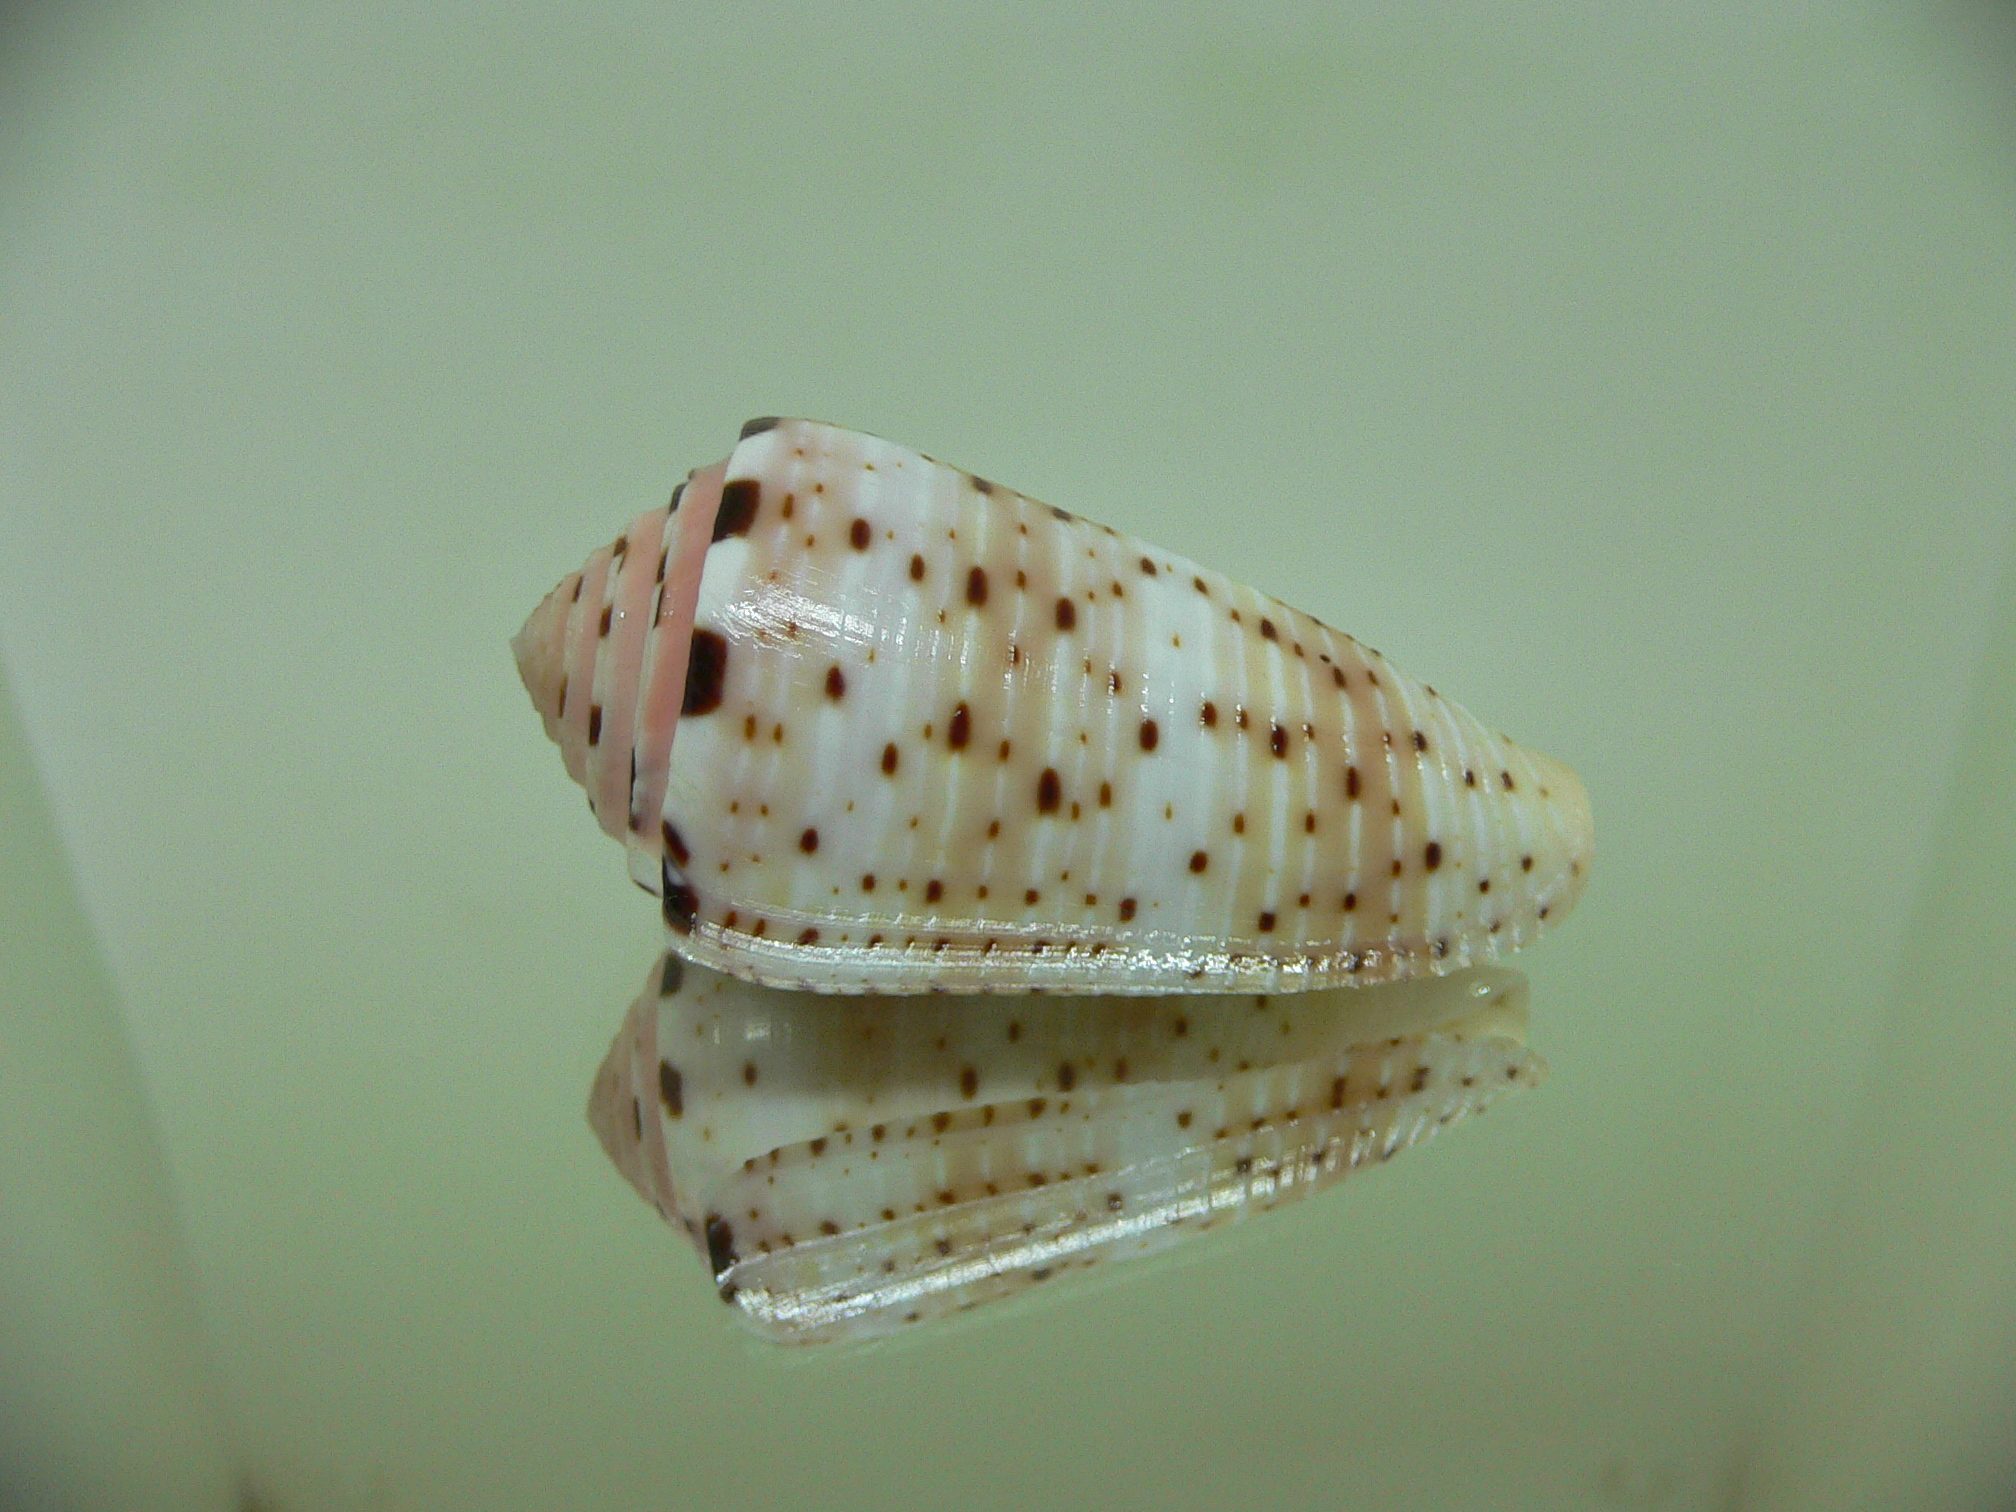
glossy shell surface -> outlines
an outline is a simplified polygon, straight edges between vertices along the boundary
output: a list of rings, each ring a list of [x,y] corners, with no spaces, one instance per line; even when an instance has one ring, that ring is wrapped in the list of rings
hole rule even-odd
[[[1353,638],[1215,571],[885,441],[820,423],[754,421],[726,461],[695,473],[669,508],[649,511],[554,590],[513,642],[524,682],[604,828],[626,843],[635,880],[661,897],[674,948],[692,960],[756,982],[826,991],[1266,992],[1387,981],[1487,962],[1527,942],[1570,908],[1584,886],[1593,848],[1588,800],[1571,769],[1511,742]]]
[[[1524,1048],[1525,983],[1516,973],[1485,967],[1393,986],[1270,997],[841,999],[757,988],[666,956],[651,976],[596,1078],[588,1116],[623,1175],[703,1256],[722,1297],[764,1336],[794,1342],[869,1338],[1140,1254],[1315,1192],[1422,1141],[1541,1077],[1543,1065]]]

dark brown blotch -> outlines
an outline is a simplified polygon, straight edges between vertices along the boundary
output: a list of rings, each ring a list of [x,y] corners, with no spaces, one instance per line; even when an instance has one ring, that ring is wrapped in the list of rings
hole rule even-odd
[[[683,1078],[681,1072],[669,1062],[660,1061],[658,1076],[660,1099],[669,1114],[675,1118],[683,1116]]]
[[[970,606],[981,607],[987,602],[989,588],[987,575],[983,567],[976,565],[970,569],[966,587],[966,600]]]
[[[850,544],[858,551],[865,551],[870,544],[872,531],[869,523],[863,518],[856,517],[852,522],[850,529]]]
[[[816,827],[808,827],[802,832],[799,842],[800,850],[808,854],[816,853],[819,847],[819,834]]]
[[[728,651],[726,640],[714,630],[696,627],[692,636],[681,713],[682,717],[697,717],[709,714],[721,705]]]
[[[947,727],[947,743],[952,750],[963,750],[969,743],[971,731],[971,716],[968,704],[962,701],[956,705]]]
[[[837,664],[830,667],[825,679],[825,692],[829,698],[837,701],[843,697],[846,689],[846,679],[843,671]]]
[[[669,820],[663,820],[661,824],[661,834],[666,850],[673,860],[682,867],[689,863],[690,854],[681,834]]]
[[[661,891],[663,915],[668,926],[680,934],[690,934],[698,916],[698,902],[697,895],[691,885],[673,869],[669,859],[661,863]]]
[[[1192,873],[1202,874],[1208,867],[1208,854],[1202,850],[1196,850],[1189,861],[1189,868]]]
[[[1124,922],[1130,921],[1135,917],[1137,909],[1137,901],[1131,897],[1121,899],[1118,908],[1119,919]]]
[[[894,775],[898,769],[899,761],[899,754],[897,746],[892,742],[885,745],[881,760],[881,768],[885,775]]]
[[[925,570],[924,560],[920,554],[913,554],[909,566],[909,575],[913,581],[921,581],[924,576]]]
[[[740,1259],[735,1249],[732,1227],[719,1213],[709,1213],[703,1221],[703,1235],[707,1250],[709,1264],[717,1280],[724,1276]]]
[[[1285,759],[1288,751],[1288,734],[1284,727],[1277,722],[1271,725],[1270,734],[1270,749],[1275,759]]]
[[[960,1075],[960,1088],[963,1098],[970,1100],[977,1094],[979,1078],[975,1067],[967,1065],[962,1068]]]
[[[712,542],[718,542],[730,536],[746,537],[753,523],[760,501],[760,483],[754,479],[739,479],[724,485],[712,532]]]
[[[1139,741],[1141,749],[1146,752],[1153,752],[1159,744],[1159,731],[1156,721],[1152,719],[1146,719],[1141,724],[1139,732]]]
[[[1059,597],[1056,602],[1055,611],[1055,623],[1059,630],[1068,631],[1074,628],[1076,623],[1076,612],[1074,603],[1067,597]]]
[[[1426,869],[1432,872],[1439,868],[1442,858],[1442,848],[1437,841],[1429,841],[1426,846],[1424,852],[1424,864]]]

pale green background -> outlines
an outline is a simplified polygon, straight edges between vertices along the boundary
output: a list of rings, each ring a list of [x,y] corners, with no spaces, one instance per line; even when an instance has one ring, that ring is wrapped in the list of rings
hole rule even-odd
[[[2016,1467],[2014,1249],[2015,597],[1995,609],[2016,513],[2016,31],[1987,5],[1541,6],[1506,4],[1426,7],[104,5],[7,13],[0,39],[0,688],[0,904],[0,1493],[30,1505],[321,1508],[1900,1506]],[[543,590],[758,412],[805,413],[888,435],[1223,568],[1346,628],[1587,778],[1600,838],[1587,900],[1524,964],[1549,1083],[1386,1172],[1164,1264],[875,1350],[793,1356],[745,1341],[687,1254],[610,1171],[581,1119],[589,1074],[651,962],[657,924],[538,731],[504,644]]]

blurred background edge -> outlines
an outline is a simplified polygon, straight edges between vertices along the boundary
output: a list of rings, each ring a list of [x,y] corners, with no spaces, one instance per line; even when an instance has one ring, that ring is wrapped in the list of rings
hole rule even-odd
[[[2016,1508],[2016,1204],[2010,1201],[2009,1173],[2016,1159],[2016,731],[2016,553],[2005,553],[2002,585],[1950,778],[1945,810],[1855,1122],[1840,1152],[1838,1198],[1808,1254],[1808,1280],[1778,1403],[1752,1442],[1738,1506],[1748,1512],[1791,1512],[1795,1509]]]
[[[79,900],[1,666],[0,671],[0,984],[0,1503],[14,1512],[87,1512],[128,1508],[186,1512],[231,1507],[236,1495],[215,1373],[203,1341],[197,1297],[149,1104],[107,971]]]

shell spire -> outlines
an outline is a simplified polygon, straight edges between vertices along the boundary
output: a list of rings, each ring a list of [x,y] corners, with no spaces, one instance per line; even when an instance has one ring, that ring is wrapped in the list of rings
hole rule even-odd
[[[692,474],[666,507],[645,513],[548,595],[513,642],[522,678],[603,828],[627,846],[633,878],[661,898],[673,948],[693,961],[763,984],[845,992],[1054,990],[1105,993],[1280,991],[1394,980],[1496,960],[1565,914],[1584,888],[1594,842],[1586,793],[1570,768],[1515,744],[1349,636],[1212,570],[882,440],[812,421],[752,421],[727,460]]]

